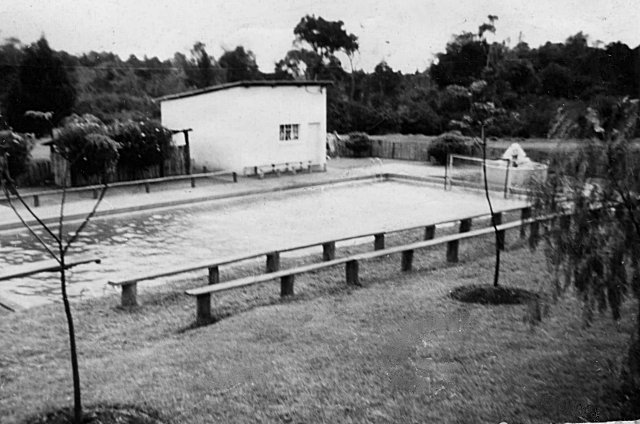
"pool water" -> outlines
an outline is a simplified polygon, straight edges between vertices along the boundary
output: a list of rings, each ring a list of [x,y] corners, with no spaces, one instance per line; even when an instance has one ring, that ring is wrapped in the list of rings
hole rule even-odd
[[[102,263],[78,266],[70,272],[69,293],[72,298],[101,295],[118,291],[105,283],[110,280],[236,254],[279,249],[322,240],[429,223],[487,212],[484,197],[475,193],[444,191],[440,188],[414,183],[383,181],[312,187],[239,199],[219,200],[186,207],[98,219],[90,223],[70,251],[71,254],[91,254],[102,258]],[[35,276],[0,283],[0,296],[25,307],[59,300],[59,282],[57,273],[43,273]],[[0,234],[0,268],[48,259],[46,252],[26,230]],[[495,208],[516,206],[512,200],[495,199]]]

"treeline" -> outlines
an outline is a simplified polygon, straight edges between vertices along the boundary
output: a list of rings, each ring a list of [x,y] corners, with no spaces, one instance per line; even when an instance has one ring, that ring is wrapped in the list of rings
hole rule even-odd
[[[106,123],[130,119],[159,118],[159,107],[155,99],[164,95],[233,81],[263,79],[320,79],[333,81],[328,90],[328,130],[342,133],[358,131],[374,134],[394,132],[435,135],[452,129],[452,122],[462,121],[469,109],[468,88],[474,81],[482,80],[487,83],[488,100],[511,113],[487,127],[488,134],[497,136],[546,137],[551,131],[556,136],[580,137],[581,126],[563,126],[561,120],[569,115],[575,123],[593,106],[605,115],[617,96],[640,96],[640,46],[633,49],[621,42],[600,46],[589,45],[587,36],[581,32],[570,37],[563,43],[550,43],[534,48],[521,41],[512,47],[506,43],[488,42],[485,36],[495,30],[496,16],[489,16],[489,22],[481,25],[477,33],[466,32],[454,36],[429,68],[409,74],[396,71],[383,61],[371,72],[345,68],[344,58],[351,63],[359,48],[357,36],[346,31],[341,21],[327,21],[320,17],[304,16],[294,29],[292,47],[268,74],[259,70],[253,53],[240,46],[215,58],[208,53],[204,44],[197,42],[188,54],[177,52],[172,59],[140,58],[132,55],[125,60],[110,52],[91,52],[78,56],[51,50],[44,38],[26,47],[16,39],[7,39],[0,47],[0,102],[2,114],[13,128],[20,131],[41,132],[42,118],[28,111],[52,112],[50,122],[53,126],[70,113],[82,114],[91,113]]]

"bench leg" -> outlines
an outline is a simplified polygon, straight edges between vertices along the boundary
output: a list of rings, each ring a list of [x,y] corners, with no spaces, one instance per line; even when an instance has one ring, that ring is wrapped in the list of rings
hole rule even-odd
[[[290,276],[285,276],[281,277],[281,297],[290,296],[294,295],[294,275],[288,275]]]
[[[385,236],[384,232],[379,234],[375,234],[374,237],[374,250],[383,250],[385,247]]]
[[[531,223],[530,228],[529,245],[531,249],[533,249],[537,246],[539,238],[539,221],[535,221]]]
[[[121,297],[121,307],[128,307],[137,306],[137,283],[133,283],[127,284],[121,286],[122,290]]]
[[[357,260],[353,260],[346,263],[346,280],[347,284],[352,285],[360,286],[358,271],[359,273],[359,265]]]
[[[472,219],[470,218],[466,219],[462,219],[460,222],[459,232],[461,233],[468,232],[471,230],[472,224]]]
[[[432,240],[435,236],[435,225],[429,225],[431,226],[426,226],[425,229],[424,240]]]
[[[526,207],[521,209],[521,220],[524,221],[530,218],[531,218],[531,209],[530,207]],[[520,238],[523,239],[526,237],[526,226],[524,223],[520,228]]]
[[[335,242],[330,242],[322,244],[323,250],[323,261],[329,261],[335,259]]]
[[[447,243],[447,262],[452,263],[456,263],[459,261],[458,252],[459,244],[459,240],[454,240]]]
[[[219,283],[219,268],[218,266],[215,266],[208,268],[208,280],[209,284],[215,284]]]
[[[412,270],[412,266],[414,254],[414,250],[408,250],[402,252],[402,258],[401,269],[403,272],[407,272]]]
[[[280,268],[280,256],[279,252],[273,252],[266,255],[266,272],[274,272],[279,270]]]
[[[210,322],[212,317],[211,314],[211,297],[209,293],[203,294],[196,297],[197,308],[196,315],[196,322],[200,324],[203,323]]]

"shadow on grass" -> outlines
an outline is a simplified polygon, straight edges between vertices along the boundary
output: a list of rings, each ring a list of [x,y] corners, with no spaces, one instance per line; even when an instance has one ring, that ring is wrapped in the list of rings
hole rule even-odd
[[[162,424],[166,422],[157,411],[146,409],[144,410],[136,406],[118,404],[110,405],[93,405],[84,408],[82,424]],[[25,421],[25,424],[73,424],[73,408],[62,408],[57,410],[43,413],[29,418]]]

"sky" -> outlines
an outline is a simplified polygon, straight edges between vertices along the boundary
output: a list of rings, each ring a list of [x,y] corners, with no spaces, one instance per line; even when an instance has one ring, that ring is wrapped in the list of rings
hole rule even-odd
[[[273,72],[274,64],[292,48],[294,26],[307,14],[344,22],[344,28],[358,37],[360,48],[354,62],[354,68],[370,71],[383,60],[396,70],[410,73],[425,70],[453,35],[466,31],[475,32],[489,14],[498,15],[497,30],[490,41],[505,41],[513,47],[521,39],[534,48],[548,41],[561,42],[580,31],[588,34],[591,45],[621,41],[633,48],[640,44],[640,0],[394,0],[226,0],[1,0],[0,5],[0,41],[14,36],[26,44],[35,42],[43,33],[53,49],[79,54],[91,51],[108,51],[116,53],[126,60],[130,54],[168,59],[177,51],[187,55],[196,40],[205,43],[210,54],[215,57],[240,45],[254,52],[260,69],[264,72]]]

